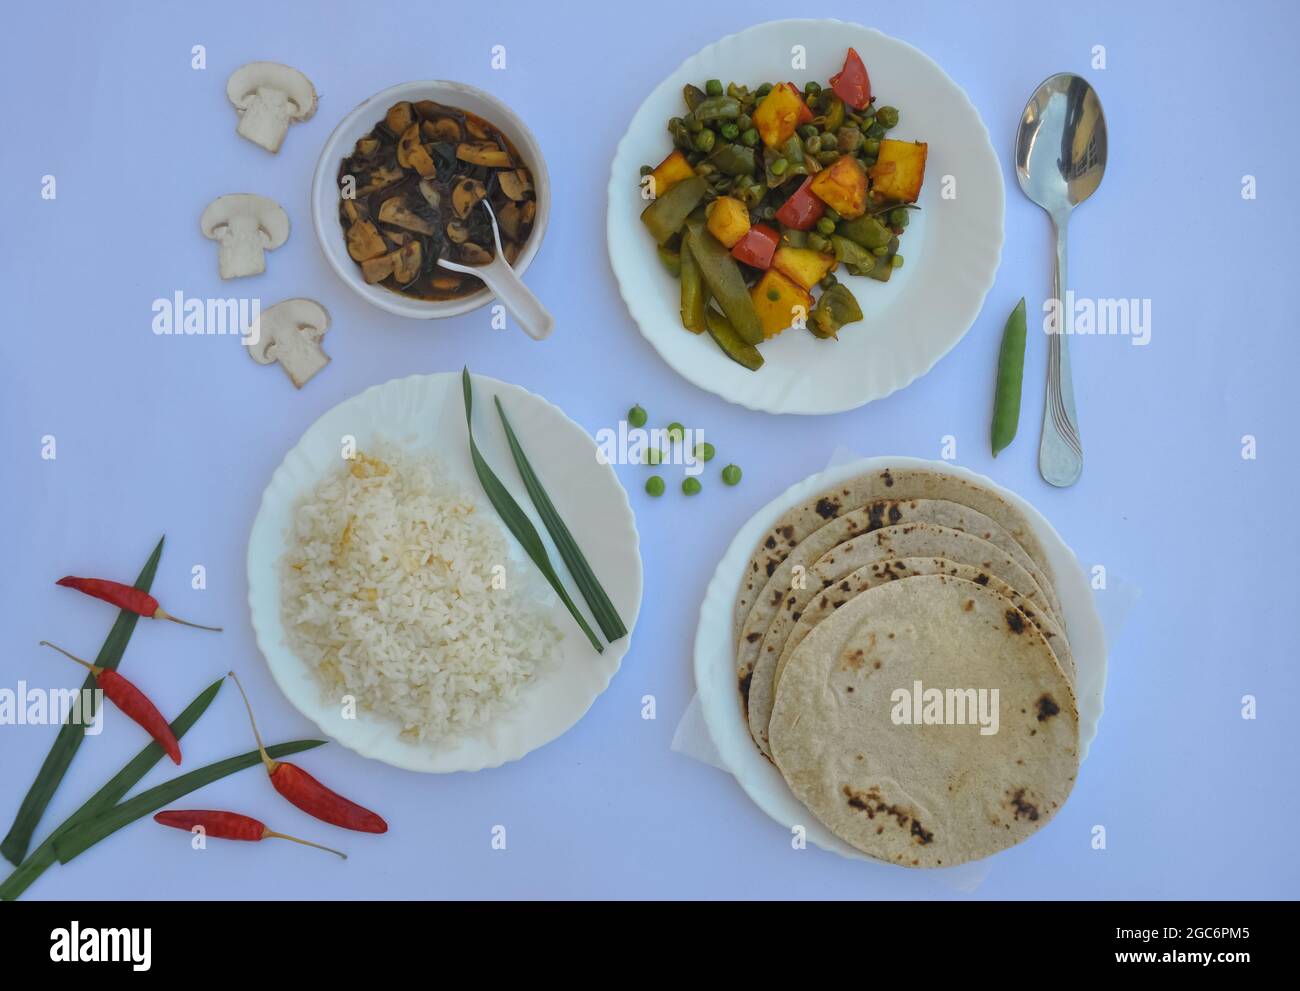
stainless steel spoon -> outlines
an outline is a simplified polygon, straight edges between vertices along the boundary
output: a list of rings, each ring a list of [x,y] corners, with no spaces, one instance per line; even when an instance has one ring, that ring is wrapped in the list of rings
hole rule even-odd
[[[1082,473],[1083,459],[1072,385],[1068,342],[1064,324],[1067,281],[1067,230],[1070,211],[1094,192],[1102,180],[1107,155],[1107,130],[1099,98],[1088,82],[1075,74],[1063,73],[1050,77],[1039,86],[1024,109],[1016,139],[1015,154],[1017,178],[1024,194],[1048,213],[1053,222],[1056,238],[1054,297],[1058,302],[1056,331],[1049,336],[1048,382],[1039,455],[1040,474],[1050,484],[1063,487],[1072,485]]]
[[[485,198],[479,201],[490,217],[496,248],[493,260],[487,264],[476,266],[463,265],[440,257],[436,264],[453,271],[474,275],[482,280],[528,335],[535,340],[545,340],[554,328],[554,318],[514,271],[505,259],[496,218]]]

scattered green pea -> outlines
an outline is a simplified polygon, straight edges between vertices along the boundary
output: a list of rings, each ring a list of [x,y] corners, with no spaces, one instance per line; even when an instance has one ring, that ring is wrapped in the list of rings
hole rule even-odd
[[[651,497],[659,497],[665,492],[665,483],[662,477],[655,475],[651,475],[647,480],[645,484],[645,490]]]
[[[730,122],[723,125],[719,130],[722,137],[728,141],[735,141],[739,134],[739,128],[737,124]]]
[[[639,404],[634,406],[628,411],[627,420],[630,426],[637,428],[643,427],[649,419],[646,412]]]
[[[904,261],[903,256],[899,254],[895,254],[890,261],[892,268],[897,269],[903,267]]]
[[[707,442],[703,442],[695,448],[695,456],[700,460],[707,462],[712,460],[716,452],[713,444]]]
[[[694,139],[694,146],[697,151],[706,153],[711,151],[715,145],[716,135],[712,130],[705,129],[697,133]]]
[[[684,426],[678,422],[673,422],[668,425],[667,432],[667,436],[670,441],[674,443],[682,442],[684,435]]]
[[[897,126],[899,119],[899,111],[895,108],[891,106],[885,106],[878,109],[875,116],[877,124],[885,129],[889,129]]]
[[[685,495],[692,496],[699,493],[702,488],[700,481],[694,477],[686,477],[682,483],[682,490]]]
[[[730,464],[722,470],[721,476],[724,483],[730,486],[735,486],[740,482],[742,475],[741,469],[736,464]]]
[[[723,93],[723,87],[720,79],[711,79],[706,82],[705,89],[707,95],[712,97],[721,96]]]
[[[752,147],[756,146],[759,140],[759,135],[756,129],[750,127],[741,134],[741,142],[748,147]]]

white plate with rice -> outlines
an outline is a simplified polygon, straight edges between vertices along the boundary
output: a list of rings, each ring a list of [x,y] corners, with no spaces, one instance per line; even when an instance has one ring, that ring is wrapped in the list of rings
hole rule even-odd
[[[249,538],[249,601],[256,640],[280,689],[321,731],[357,753],[406,769],[425,772],[475,771],[516,759],[560,736],[578,721],[609,683],[629,646],[643,591],[638,536],[627,496],[611,466],[599,462],[595,442],[557,407],[518,386],[475,375],[475,438],[483,455],[535,524],[575,603],[591,616],[523,488],[492,401],[499,396],[530,462],[630,632],[598,655],[484,496],[470,459],[459,374],[443,373],[390,380],[336,406],[313,424],[272,475]]]

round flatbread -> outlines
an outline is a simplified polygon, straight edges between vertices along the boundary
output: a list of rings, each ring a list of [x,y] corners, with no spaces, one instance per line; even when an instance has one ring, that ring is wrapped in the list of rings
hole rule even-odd
[[[780,680],[769,729],[774,759],[796,797],[838,837],[869,856],[908,867],[950,866],[991,855],[1027,838],[1050,820],[1067,799],[1078,771],[1078,716],[1073,690],[1042,634],[1009,600],[976,583],[945,574],[889,581],[857,596],[813,629],[793,653]]]
[[[768,733],[771,712],[781,673],[790,655],[814,627],[859,594],[888,581],[923,575],[947,574],[980,584],[1005,597],[1029,616],[1042,633],[1073,685],[1075,681],[1073,656],[1066,638],[1048,614],[1036,609],[1024,596],[1000,578],[978,567],[940,558],[906,557],[875,561],[846,574],[823,578],[832,568],[811,572],[809,586],[815,590],[800,601],[798,608],[783,606],[774,617],[762,642],[750,681],[748,701],[748,718],[751,735],[764,755],[771,757]]]
[[[807,568],[834,547],[856,536],[907,523],[930,523],[965,532],[991,542],[999,539],[1015,544],[1002,528],[983,513],[949,500],[919,498],[906,500],[877,500],[836,518],[816,530],[789,551],[765,582],[741,629],[736,648],[736,674],[742,702],[747,713],[750,680],[763,638],[774,615],[791,592],[806,586],[803,581]],[[1042,609],[1051,610],[1050,600],[1032,577],[1019,566],[1017,576],[1027,576],[1034,589],[1023,589]],[[913,553],[924,556],[946,556],[936,551],[921,549]],[[965,564],[979,562],[960,558]]]
[[[738,641],[747,617],[764,585],[794,547],[828,522],[877,500],[939,499],[955,502],[982,513],[999,524],[1022,546],[1051,584],[1054,576],[1043,547],[1023,512],[992,491],[977,483],[936,470],[898,467],[881,469],[852,477],[783,513],[771,529],[762,536],[743,573],[734,613],[733,634]]]

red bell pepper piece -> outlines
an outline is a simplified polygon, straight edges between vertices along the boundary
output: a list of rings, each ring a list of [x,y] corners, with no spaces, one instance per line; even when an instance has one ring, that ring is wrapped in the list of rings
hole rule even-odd
[[[809,230],[820,220],[825,211],[825,204],[809,189],[814,179],[810,175],[785,202],[775,215],[775,219],[786,228],[801,230]]]
[[[755,268],[766,270],[770,267],[772,259],[779,243],[779,233],[769,226],[761,223],[752,226],[748,232],[732,247],[731,254],[736,260]]]
[[[796,126],[800,126],[813,120],[814,116],[812,110],[808,107],[805,99],[802,93],[797,86],[791,82],[785,83],[799,98],[799,108],[797,112],[796,122]]]
[[[831,88],[836,95],[848,106],[856,110],[864,109],[871,101],[872,97],[869,77],[865,66],[856,51],[849,47],[841,73],[830,77]]]

